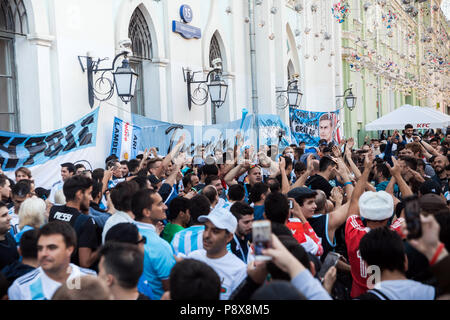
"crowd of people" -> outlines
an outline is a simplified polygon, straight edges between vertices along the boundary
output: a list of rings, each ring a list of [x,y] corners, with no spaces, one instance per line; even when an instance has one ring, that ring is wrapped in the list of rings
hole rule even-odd
[[[155,148],[150,148],[135,159],[120,161],[114,154],[105,159],[105,168],[89,170],[81,164],[61,163],[61,178],[49,189],[36,186],[30,169],[22,167],[15,171],[15,181],[0,173],[0,299],[21,300],[303,300],[426,300],[450,298],[450,195],[449,190],[450,128],[419,133],[407,124],[402,131],[382,132],[378,140],[367,138],[359,149],[352,137],[339,142],[320,140],[318,146],[306,148],[305,143],[293,144],[281,150],[276,145],[263,145],[258,149],[245,145],[238,134],[235,147],[206,154],[201,146],[193,157],[186,156],[183,135],[167,155],[160,156]],[[269,243],[259,252],[252,236],[253,224],[259,221],[270,221]]]

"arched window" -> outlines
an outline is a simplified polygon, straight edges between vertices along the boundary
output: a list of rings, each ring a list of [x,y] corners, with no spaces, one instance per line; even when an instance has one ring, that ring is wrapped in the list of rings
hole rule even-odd
[[[10,131],[19,131],[17,111],[17,98],[16,87],[17,83],[14,56],[14,40],[16,36],[25,36],[28,32],[27,12],[22,0],[0,0],[0,126],[1,130]]]
[[[22,0],[0,0],[0,31],[5,32],[9,32],[24,35],[28,33],[28,28],[27,15],[25,7]]]
[[[214,59],[218,58],[222,59],[222,56],[219,43],[215,34],[213,36],[210,43],[210,47],[209,58],[210,66],[213,67],[213,63]]]
[[[152,57],[152,44],[151,35],[146,21],[144,16],[142,12],[139,8],[136,8],[131,18],[129,26],[129,37],[132,41],[132,45],[133,55],[135,58],[146,59],[150,60]]]
[[[223,60],[218,40],[215,34],[214,34],[212,38],[211,38],[209,54],[209,61],[210,67],[213,67],[213,61],[219,57],[222,61],[222,67],[223,65]],[[211,111],[212,124],[216,124],[217,122],[216,111],[217,111],[215,106],[212,104]],[[211,78],[215,76],[214,72],[211,76]]]
[[[152,59],[152,43],[150,31],[147,23],[142,11],[138,8],[136,8],[131,17],[128,34],[132,44],[133,55],[130,59],[130,65],[139,75],[139,77],[136,86],[135,95],[131,102],[131,112],[137,114],[144,115],[144,94],[143,90],[144,86],[144,72],[143,63]]]

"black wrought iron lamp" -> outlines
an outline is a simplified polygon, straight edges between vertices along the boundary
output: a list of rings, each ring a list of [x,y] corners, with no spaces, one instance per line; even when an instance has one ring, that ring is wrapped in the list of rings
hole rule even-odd
[[[225,103],[228,89],[228,84],[222,79],[222,70],[221,61],[213,61],[214,68],[210,71],[206,77],[206,80],[195,80],[195,74],[200,73],[202,71],[193,72],[188,68],[183,68],[184,81],[187,83],[188,107],[191,111],[192,104],[199,105],[204,105],[208,100],[209,97],[211,102],[217,109]],[[193,84],[198,86],[192,91],[191,88]]]
[[[89,56],[78,56],[79,61],[83,72],[87,72],[88,84],[88,97],[91,108],[94,106],[94,99],[101,101],[109,100],[114,95],[114,87],[116,87],[117,94],[124,103],[126,104],[130,102],[134,95],[137,81],[139,75],[130,67],[128,57],[129,51],[124,51],[116,56],[113,61],[111,68],[99,68],[100,63],[108,58],[93,60],[93,58]],[[113,73],[118,58],[124,56],[121,67],[119,65]],[[98,72],[102,72],[100,77],[94,83],[93,76]],[[109,72],[113,74],[114,81],[113,81],[105,75]],[[82,58],[86,59],[86,67],[83,65]]]
[[[337,99],[344,98],[344,105],[341,109],[344,107],[346,107],[351,111],[355,108],[357,99],[353,94],[352,92],[352,88],[350,87],[344,91],[344,94],[340,96],[336,96]],[[348,95],[347,93],[348,91]]]
[[[294,78],[288,82],[287,90],[276,90],[277,98],[277,109],[284,109],[288,106],[292,108],[299,108],[301,101],[303,95],[299,88],[298,82],[298,78]]]

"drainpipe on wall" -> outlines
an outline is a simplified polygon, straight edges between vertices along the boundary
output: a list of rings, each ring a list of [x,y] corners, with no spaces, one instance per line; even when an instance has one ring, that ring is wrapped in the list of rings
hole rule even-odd
[[[256,151],[260,150],[259,149],[259,134],[258,111],[258,98],[257,89],[256,66],[256,49],[255,40],[256,36],[255,31],[255,23],[254,4],[254,0],[248,0],[248,4],[249,18],[250,19],[249,26],[250,50],[251,71],[252,91],[252,111],[255,116],[256,120],[257,140],[257,144]]]

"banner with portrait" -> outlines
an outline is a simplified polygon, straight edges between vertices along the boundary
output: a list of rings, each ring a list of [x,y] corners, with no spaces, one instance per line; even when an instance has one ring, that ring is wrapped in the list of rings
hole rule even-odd
[[[341,134],[339,116],[339,111],[329,112],[318,112],[302,110],[290,108],[290,125],[292,138],[296,140],[297,143],[305,142],[306,146],[318,146],[319,140],[323,139],[327,141],[327,143],[333,142],[338,145],[341,139]]]

